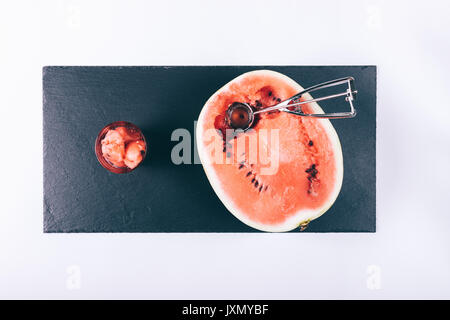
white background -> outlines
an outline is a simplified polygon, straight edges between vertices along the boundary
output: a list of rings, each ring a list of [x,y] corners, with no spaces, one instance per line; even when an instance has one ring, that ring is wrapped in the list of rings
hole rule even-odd
[[[175,1],[12,1],[2,1],[0,8],[0,106],[2,150],[0,154],[0,298],[233,298],[237,299],[374,298],[450,298],[450,186],[450,80],[450,4],[445,1]],[[377,234],[42,234],[42,65],[199,65],[263,64],[325,65],[356,64],[374,64],[378,66],[377,186]]]

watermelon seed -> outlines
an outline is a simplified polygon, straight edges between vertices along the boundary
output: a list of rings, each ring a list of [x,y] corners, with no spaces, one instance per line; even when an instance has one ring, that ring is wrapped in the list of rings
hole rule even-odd
[[[261,192],[261,191],[263,187],[263,186],[262,184],[259,188],[259,192]]]
[[[276,102],[281,102],[281,99],[279,98],[275,99],[278,101]]]
[[[318,171],[316,168],[316,164],[312,164],[309,168],[304,171],[309,174],[307,178],[309,182],[309,187],[307,192],[308,194],[312,194],[313,192],[313,183],[317,181],[318,181],[317,178]]]
[[[255,183],[255,187],[258,187],[259,183],[257,180]]]
[[[269,90],[268,95],[271,96],[272,94],[271,90],[270,92]]]
[[[316,165],[314,164],[312,164],[311,167],[310,167],[304,171],[307,173],[313,178],[315,178],[318,172],[317,168],[316,170]]]
[[[311,140],[310,139],[308,145],[311,146],[313,146],[313,141]]]
[[[254,177],[251,181],[251,183],[254,183],[255,182],[255,178]]]
[[[239,170],[243,168],[244,166],[244,164],[240,164],[239,169]]]
[[[252,173],[253,172],[249,171],[246,176],[247,177],[249,177]]]
[[[316,178],[318,171],[315,164],[312,164],[309,168],[304,171],[309,174],[308,175],[307,179],[311,182],[313,178],[314,179]]]

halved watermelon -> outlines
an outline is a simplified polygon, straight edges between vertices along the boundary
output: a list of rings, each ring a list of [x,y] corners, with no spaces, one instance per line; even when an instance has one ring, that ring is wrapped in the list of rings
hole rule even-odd
[[[201,111],[197,126],[197,145],[200,159],[211,185],[219,198],[230,212],[245,224],[262,231],[280,232],[306,226],[310,221],[319,217],[331,207],[340,192],[343,176],[343,160],[339,138],[329,120],[303,117],[280,111],[259,114],[250,130],[243,132],[231,132],[225,117],[228,107],[234,102],[247,103],[255,109],[265,108],[286,99],[303,90],[301,86],[285,75],[270,70],[259,70],[243,74],[227,84],[210,97]],[[308,113],[324,113],[317,103],[310,103],[302,106],[302,111]],[[310,94],[305,94],[301,100],[311,99]]]

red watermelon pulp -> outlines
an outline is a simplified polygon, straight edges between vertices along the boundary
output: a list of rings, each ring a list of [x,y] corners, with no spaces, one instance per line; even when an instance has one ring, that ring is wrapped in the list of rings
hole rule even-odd
[[[229,127],[225,117],[228,107],[234,102],[247,103],[256,110],[270,106],[286,99],[303,90],[301,86],[285,75],[270,70],[259,70],[243,74],[227,84],[210,97],[201,111],[197,126],[197,145],[200,158],[210,183],[219,198],[230,212],[245,224],[262,231],[279,232],[292,230],[297,227],[305,227],[310,221],[319,217],[331,207],[340,192],[343,176],[343,159],[339,139],[330,121],[326,119],[301,117],[282,111],[274,111],[257,115],[251,129],[247,131],[234,131]],[[324,113],[317,103],[310,103],[302,106],[302,111],[312,113]],[[312,99],[311,95],[305,94],[301,100]]]

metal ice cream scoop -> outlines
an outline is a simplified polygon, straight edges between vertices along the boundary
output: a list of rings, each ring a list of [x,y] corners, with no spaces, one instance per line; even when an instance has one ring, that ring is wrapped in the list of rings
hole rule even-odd
[[[332,119],[352,118],[356,115],[356,111],[353,105],[353,101],[357,92],[354,88],[354,77],[345,77],[315,85],[304,90],[291,97],[272,106],[261,109],[255,111],[248,103],[238,102],[233,102],[227,110],[226,115],[227,122],[232,128],[236,129],[247,130],[252,126],[256,114],[278,110],[290,113],[299,116]],[[346,112],[324,113],[311,114],[302,112],[300,105],[341,97],[344,96],[350,107],[350,111]],[[322,89],[340,85],[347,84],[347,89],[343,92],[329,95],[317,98],[299,101],[302,95]]]

